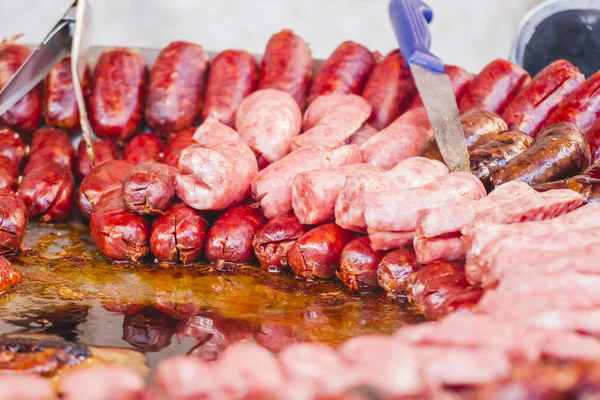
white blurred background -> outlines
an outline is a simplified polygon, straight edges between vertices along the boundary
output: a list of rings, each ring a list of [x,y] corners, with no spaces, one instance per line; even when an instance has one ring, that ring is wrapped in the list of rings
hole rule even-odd
[[[93,43],[100,45],[119,45],[153,47],[162,47],[174,40],[193,41],[203,45],[208,50],[222,50],[228,48],[240,48],[260,54],[270,36],[283,28],[290,28],[311,44],[315,58],[326,58],[338,44],[346,40],[354,40],[385,54],[396,45],[387,14],[388,0],[90,0],[94,13],[94,28]],[[428,0],[428,4],[434,9],[433,36],[433,51],[447,63],[456,64],[475,72],[495,58],[507,57],[520,20],[540,0]],[[72,2],[72,0],[0,0],[0,37],[11,37],[18,33],[25,33],[22,43],[38,43]]]

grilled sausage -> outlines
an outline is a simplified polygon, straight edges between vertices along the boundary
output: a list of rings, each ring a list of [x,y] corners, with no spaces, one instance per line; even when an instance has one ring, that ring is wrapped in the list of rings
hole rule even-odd
[[[315,278],[332,278],[339,269],[340,256],[345,246],[357,237],[354,232],[345,230],[333,223],[329,223],[320,226],[309,231],[300,237],[291,247],[288,257],[289,264],[294,273],[300,278],[311,280]]]
[[[569,178],[558,181],[549,182],[540,184],[534,186],[534,189],[539,192],[543,192],[554,189],[570,189],[584,196],[584,204],[591,203],[596,203],[600,202],[600,163],[595,163],[586,169],[582,174]]]
[[[39,126],[42,116],[42,88],[39,84],[22,98],[12,107],[0,117],[0,123],[9,126],[22,134],[28,138]],[[0,88],[4,88],[29,56],[31,52],[27,47],[20,45],[9,43],[0,45]]]
[[[114,48],[103,52],[99,58],[93,73],[89,103],[89,112],[90,122],[97,137],[123,142],[132,136],[138,129],[142,119],[142,110],[146,87],[147,75],[147,66],[142,57],[135,51],[124,48]]]
[[[307,226],[302,224],[294,214],[290,213],[275,218],[267,222],[255,235],[253,241],[254,252],[261,266],[270,272],[274,272],[279,273],[285,268],[289,266],[288,259],[288,255],[291,247],[297,239],[309,230]]]
[[[352,94],[361,94],[370,75],[376,63],[375,57],[368,49],[361,45],[350,41],[348,41],[339,45],[321,67],[315,75],[308,99],[309,104],[321,95],[329,93]]]
[[[12,192],[4,190],[0,190],[0,256],[15,253],[19,248],[25,234],[27,219],[27,212],[25,204],[21,198]]]
[[[184,264],[192,263],[198,260],[202,254],[206,232],[208,225],[207,221],[195,210],[183,204],[175,204],[162,215],[155,219],[153,223],[150,235],[150,248],[155,257],[161,262],[166,262],[173,263],[180,262]]]
[[[489,63],[471,82],[459,104],[459,112],[463,114],[474,109],[480,108],[500,114],[502,114],[508,105],[516,96],[522,88],[530,82],[530,77],[528,73],[519,66],[503,59],[499,59]]]
[[[494,187],[510,181],[518,181],[533,185],[562,179],[576,175],[589,165],[591,156],[589,146],[581,129],[571,123],[566,122],[553,125],[541,131],[532,145],[526,150],[512,159],[503,167],[492,172],[492,183]]]
[[[17,270],[11,267],[9,262],[4,258],[0,255],[0,294],[5,292],[13,287],[22,281],[22,277],[21,273]]]
[[[136,136],[128,143],[123,152],[123,160],[127,161],[135,165],[150,162],[161,162],[163,156],[164,146],[162,139],[156,134],[151,133],[147,134],[143,134]]]
[[[75,152],[70,138],[64,131],[53,128],[42,128],[35,132],[30,143],[30,153],[28,161],[23,170],[23,176],[27,175],[30,171],[38,168],[48,162],[54,163],[68,170],[72,170],[74,164]]]
[[[209,261],[215,263],[215,267],[219,270],[225,269],[231,264],[241,264],[250,262],[253,257],[252,244],[255,235],[261,227],[265,224],[266,220],[261,209],[256,205],[243,205],[232,208],[227,211],[216,221],[207,234],[204,252],[205,258]]]
[[[307,43],[292,31],[286,29],[272,36],[267,45],[261,63],[259,83],[259,89],[276,89],[287,93],[295,99],[302,111],[306,102],[306,96],[311,79],[313,70],[313,64],[312,53]]]
[[[150,162],[137,165],[132,169],[123,182],[123,201],[128,210],[140,215],[160,214],[169,208],[175,196],[175,180],[177,173],[176,168],[156,163]]]
[[[459,104],[473,78],[472,74],[460,67],[452,65],[445,65],[445,73],[449,78],[456,98],[457,104]],[[416,108],[424,107],[423,101],[418,93],[409,104],[407,111]]]
[[[93,146],[94,146],[95,160],[95,166],[99,166],[111,160],[118,159],[119,150],[117,146],[114,142],[107,140],[95,140]],[[92,171],[92,163],[86,149],[85,143],[82,139],[78,145],[77,156],[76,173],[80,180],[84,178]]]
[[[534,78],[511,102],[503,113],[503,117],[511,130],[516,130],[524,132],[534,137],[544,124],[550,115],[558,108],[560,103],[572,92],[577,89],[585,79],[576,67],[564,60],[557,60],[549,65],[537,74]]]
[[[377,275],[378,266],[384,256],[384,252],[374,250],[371,245],[368,235],[354,240],[344,247],[340,257],[340,272],[336,272],[337,277],[348,287],[353,290],[358,290],[360,283],[370,287],[374,287],[378,286]]]
[[[12,160],[0,154],[0,190],[16,191],[17,187],[18,180],[19,174],[19,169],[17,164]]]
[[[46,125],[62,129],[73,135],[77,133],[81,129],[78,106],[76,100],[73,84],[71,68],[71,57],[69,56],[54,67],[47,76],[45,82],[45,92],[44,115]],[[87,67],[82,82],[82,90],[85,100],[89,95],[89,82],[91,74]]]
[[[256,61],[252,55],[242,50],[227,50],[217,55],[212,61],[208,78],[204,107],[202,113],[203,120],[213,117],[222,123],[232,127],[234,126],[236,111],[242,102],[246,97],[257,89],[258,81],[258,67]]]
[[[382,259],[377,268],[377,278],[379,286],[385,290],[389,295],[394,296],[405,294],[407,290],[407,284],[409,277],[421,267],[417,262],[415,252],[412,247],[407,247],[394,250],[386,254]]]
[[[132,213],[124,206],[122,189],[118,188],[109,192],[102,196],[93,208],[90,219],[90,229],[92,237],[96,245],[108,259],[115,261],[126,261],[137,262],[143,259],[148,252],[149,225],[145,218]]]
[[[17,189],[17,183],[20,172],[20,167],[26,153],[26,147],[19,135],[9,128],[5,127],[0,129],[0,190],[5,189],[5,190],[14,191]]]
[[[178,168],[179,164],[179,159],[183,150],[189,146],[197,143],[193,138],[195,131],[191,129],[189,130],[185,130],[175,134],[167,144],[164,150],[164,156],[162,160],[164,164],[174,167]]]
[[[200,45],[184,42],[172,42],[165,48],[161,52],[157,58],[151,71],[145,113],[147,123],[156,131],[162,134],[184,130],[193,126],[201,114],[206,75],[208,69],[209,55]]]
[[[111,160],[93,169],[83,180],[77,192],[77,205],[84,218],[89,218],[93,207],[98,201],[102,195],[116,189],[122,189],[123,182],[129,173],[134,167],[134,165],[122,160]]]

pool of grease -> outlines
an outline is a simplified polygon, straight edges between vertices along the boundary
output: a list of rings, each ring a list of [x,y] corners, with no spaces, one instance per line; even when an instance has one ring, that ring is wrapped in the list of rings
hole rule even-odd
[[[30,222],[24,242],[25,250],[9,260],[23,275],[23,282],[0,297],[0,333],[51,333],[89,345],[135,349],[144,353],[150,368],[166,356],[192,354],[208,360],[216,358],[226,347],[239,341],[252,340],[274,352],[279,351],[284,344],[311,340],[336,346],[354,336],[371,333],[391,333],[403,325],[419,322],[423,319],[404,299],[389,299],[383,291],[367,289],[353,292],[336,280],[307,282],[298,280],[290,273],[281,275],[268,273],[255,266],[241,266],[234,272],[216,272],[207,264],[180,266],[152,264],[134,265],[108,263],[94,246],[86,226],[78,222],[50,226]]]

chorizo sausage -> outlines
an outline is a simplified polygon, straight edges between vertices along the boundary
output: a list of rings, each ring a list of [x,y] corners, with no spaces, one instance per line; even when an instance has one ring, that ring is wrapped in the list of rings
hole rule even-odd
[[[495,188],[505,182],[513,181],[522,182],[532,185],[563,179],[576,175],[589,165],[591,156],[590,150],[582,130],[573,123],[566,122],[553,125],[541,131],[532,145],[520,154],[512,159],[504,166],[492,172],[492,183]]]
[[[122,160],[111,160],[93,169],[83,180],[77,192],[77,204],[81,213],[84,218],[89,218],[93,207],[98,201],[102,195],[116,189],[122,189],[123,182],[129,173],[134,167],[134,165]]]
[[[90,122],[95,133],[98,137],[122,142],[128,139],[137,131],[142,120],[142,111],[145,94],[147,77],[147,65],[138,52],[125,48],[114,48],[101,53],[93,73],[89,103],[89,112]]]
[[[361,94],[368,79],[376,63],[375,57],[368,49],[361,45],[351,41],[346,41],[338,46],[317,72],[315,75],[308,99],[309,104],[319,96],[330,93],[351,94]]]
[[[21,273],[17,270],[11,267],[9,262],[4,258],[0,255],[0,294],[5,292],[18,284],[22,281],[22,277]]]
[[[465,113],[474,109],[481,108],[500,114],[502,114],[510,102],[514,99],[521,89],[531,81],[529,74],[524,69],[517,65],[506,60],[499,59],[491,62],[475,77],[469,85],[459,104],[459,110],[461,114]]]
[[[409,277],[422,266],[417,262],[415,251],[412,247],[407,247],[394,250],[386,254],[382,259],[377,268],[377,279],[379,286],[385,290],[389,295],[394,296],[406,294]]]
[[[18,192],[25,203],[29,217],[38,219],[43,222],[57,222],[64,221],[69,215],[73,202],[73,195],[75,187],[74,177],[71,171],[61,166],[51,162],[47,162],[32,170],[25,174],[19,186]]]
[[[190,128],[197,121],[201,114],[206,75],[208,68],[209,58],[208,54],[200,45],[179,41],[171,43],[161,51],[154,64],[150,76],[145,113],[146,120],[150,127],[161,134],[166,134]]]
[[[45,93],[44,116],[46,125],[62,129],[71,134],[77,134],[81,127],[78,106],[76,100],[73,84],[71,68],[71,57],[69,56],[54,67],[47,76],[45,82]],[[89,95],[89,82],[91,74],[89,68],[86,68],[83,78],[81,87],[85,100]]]
[[[257,89],[258,81],[258,67],[256,61],[252,55],[247,52],[240,50],[227,50],[220,53],[212,60],[206,90],[205,102],[202,114],[203,121],[212,117],[224,124],[233,127],[234,125],[236,112],[243,100],[249,95]]]
[[[17,183],[19,175],[19,169],[17,164],[12,160],[0,154],[0,190],[4,190],[15,191],[17,188]]]
[[[115,261],[126,261],[137,262],[143,259],[149,251],[148,242],[149,225],[146,219],[131,212],[124,206],[122,189],[118,188],[103,195],[94,206],[90,218],[90,229],[92,238],[97,246],[108,259]]]
[[[111,160],[118,159],[119,150],[117,146],[114,142],[107,140],[94,140],[95,166],[99,166]],[[81,179],[85,178],[92,170],[92,163],[86,149],[85,143],[82,139],[78,145],[77,154],[76,174]]]
[[[75,151],[70,138],[64,131],[54,128],[42,128],[35,132],[30,143],[30,153],[28,161],[23,170],[23,176],[27,175],[32,170],[37,169],[46,163],[51,162],[61,167],[71,171],[74,165]]]
[[[472,74],[460,67],[452,65],[445,65],[445,74],[449,77],[455,96],[457,104],[459,104],[473,78]],[[409,104],[407,111],[417,108],[424,107],[423,101],[418,93]]]
[[[302,224],[294,214],[290,213],[275,218],[267,222],[255,235],[253,241],[254,252],[257,259],[262,267],[270,272],[280,273],[285,267],[289,266],[288,259],[288,255],[291,247],[297,239],[309,230],[307,226]]]
[[[179,164],[179,161],[182,151],[189,146],[197,143],[193,138],[195,131],[191,129],[189,130],[185,130],[175,134],[167,144],[164,150],[163,163],[173,167],[178,168]]]
[[[362,93],[362,97],[366,99],[372,107],[372,111],[367,123],[374,127],[375,129],[380,130],[386,127],[405,111],[410,101],[416,95],[417,90],[409,68],[405,62],[399,50],[396,49],[389,53],[374,69]]]
[[[549,65],[537,74],[534,78],[511,102],[502,115],[511,130],[516,130],[524,132],[534,137],[544,124],[549,116],[558,108],[560,103],[572,92],[577,89],[585,79],[578,69],[566,60],[557,60]]]
[[[0,122],[14,129],[27,137],[29,137],[38,127],[41,121],[42,115],[42,86],[38,85],[28,93],[0,117]],[[20,45],[9,43],[0,45],[0,88],[4,88],[16,73],[31,53],[27,47]]]
[[[297,277],[309,280],[316,278],[332,278],[339,269],[341,253],[346,245],[356,238],[356,233],[345,230],[333,223],[328,223],[315,228],[302,235],[291,247],[288,257],[288,261],[291,268]]]
[[[135,165],[150,162],[161,162],[164,149],[164,145],[161,137],[152,133],[147,134],[136,135],[125,147],[123,153],[123,160],[127,161]]]
[[[0,256],[15,253],[19,248],[25,234],[27,219],[27,212],[25,204],[21,198],[12,192],[5,190],[0,190]]]
[[[242,205],[230,209],[223,214],[213,225],[208,232],[204,252],[205,258],[209,261],[215,263],[215,267],[219,270],[225,269],[231,264],[241,264],[250,262],[253,257],[253,240],[255,235],[261,227],[265,224],[266,220],[262,211],[257,205]]]
[[[312,77],[313,65],[312,53],[309,45],[292,31],[286,29],[272,36],[267,44],[261,63],[259,83],[259,89],[276,89],[287,93],[292,96],[299,106],[302,111],[305,107],[307,91]]]
[[[340,272],[336,272],[337,277],[348,287],[353,290],[358,290],[360,283],[370,287],[374,287],[378,286],[377,275],[378,266],[384,256],[384,252],[375,250],[371,246],[369,236],[365,236],[354,240],[345,246],[340,256]]]
[[[590,147],[591,155],[592,158],[590,163],[594,164],[600,160],[600,119],[595,122],[592,126],[586,133],[586,138],[588,143]]]
[[[1,155],[14,162],[19,168],[23,163],[27,152],[25,144],[18,133],[7,127],[0,127],[0,155]]]
[[[175,204],[162,215],[156,218],[152,225],[150,236],[150,248],[153,255],[161,262],[175,263],[179,261],[184,264],[192,263],[198,260],[202,254],[206,232],[208,225],[207,221],[195,210],[183,204]]]
[[[441,305],[432,308],[433,302],[429,302],[429,306],[426,310],[426,314],[430,319],[437,320],[444,316],[464,311],[471,312],[475,311],[475,310],[485,291],[485,290],[479,287],[470,286],[464,289],[452,292]]]
[[[176,168],[156,163],[150,162],[137,165],[132,169],[123,182],[123,201],[128,210],[140,215],[161,214],[170,207],[175,195],[175,180],[177,173]]]

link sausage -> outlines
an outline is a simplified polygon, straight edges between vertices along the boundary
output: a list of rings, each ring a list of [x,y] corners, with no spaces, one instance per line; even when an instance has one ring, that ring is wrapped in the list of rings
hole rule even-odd
[[[107,140],[94,140],[95,165],[99,166],[111,160],[118,159],[119,154],[119,150],[117,146],[114,142]],[[82,139],[78,145],[77,154],[76,174],[81,180],[90,173],[92,169],[92,164],[86,149],[85,143]]]
[[[17,189],[17,183],[20,172],[20,167],[26,153],[26,149],[25,145],[18,134],[8,127],[0,128],[0,190],[4,189],[14,191]]]
[[[5,190],[0,190],[0,256],[14,253],[18,251],[21,243],[25,234],[27,219],[27,212],[25,204],[21,198],[12,192]]]
[[[35,132],[30,143],[30,153],[28,161],[23,170],[23,176],[27,175],[29,171],[36,169],[48,162],[52,162],[71,171],[74,165],[75,153],[70,137],[64,131],[53,128],[42,128]]]
[[[394,296],[406,294],[409,277],[422,266],[416,261],[416,255],[412,246],[391,251],[383,257],[377,268],[377,279],[379,286],[385,290],[389,296]]]
[[[354,240],[345,246],[340,256],[340,272],[336,272],[337,277],[348,287],[353,290],[358,290],[360,283],[370,287],[375,287],[378,285],[377,278],[377,272],[378,266],[384,256],[384,252],[374,250],[371,246],[369,236],[365,236]]]
[[[179,164],[179,161],[182,151],[189,146],[197,143],[193,138],[195,131],[191,129],[189,130],[185,130],[175,134],[167,144],[164,151],[163,163],[170,166],[178,168]]]
[[[4,258],[0,255],[0,295],[18,284],[22,281],[22,277],[21,273],[17,270],[11,267],[9,262]]]
[[[445,74],[448,75],[456,98],[457,104],[459,104],[473,78],[473,75],[460,67],[452,65],[445,65]],[[423,101],[418,93],[413,99],[409,105],[407,111],[416,108],[424,107]]]
[[[135,165],[150,162],[161,162],[163,156],[164,146],[162,139],[156,134],[151,133],[147,134],[143,134],[136,136],[128,143],[123,152],[123,160],[127,161]]]
[[[139,215],[161,214],[170,207],[172,202],[175,197],[175,180],[177,173],[176,168],[156,163],[151,162],[138,165],[132,169],[123,182],[123,201],[127,209]]]

